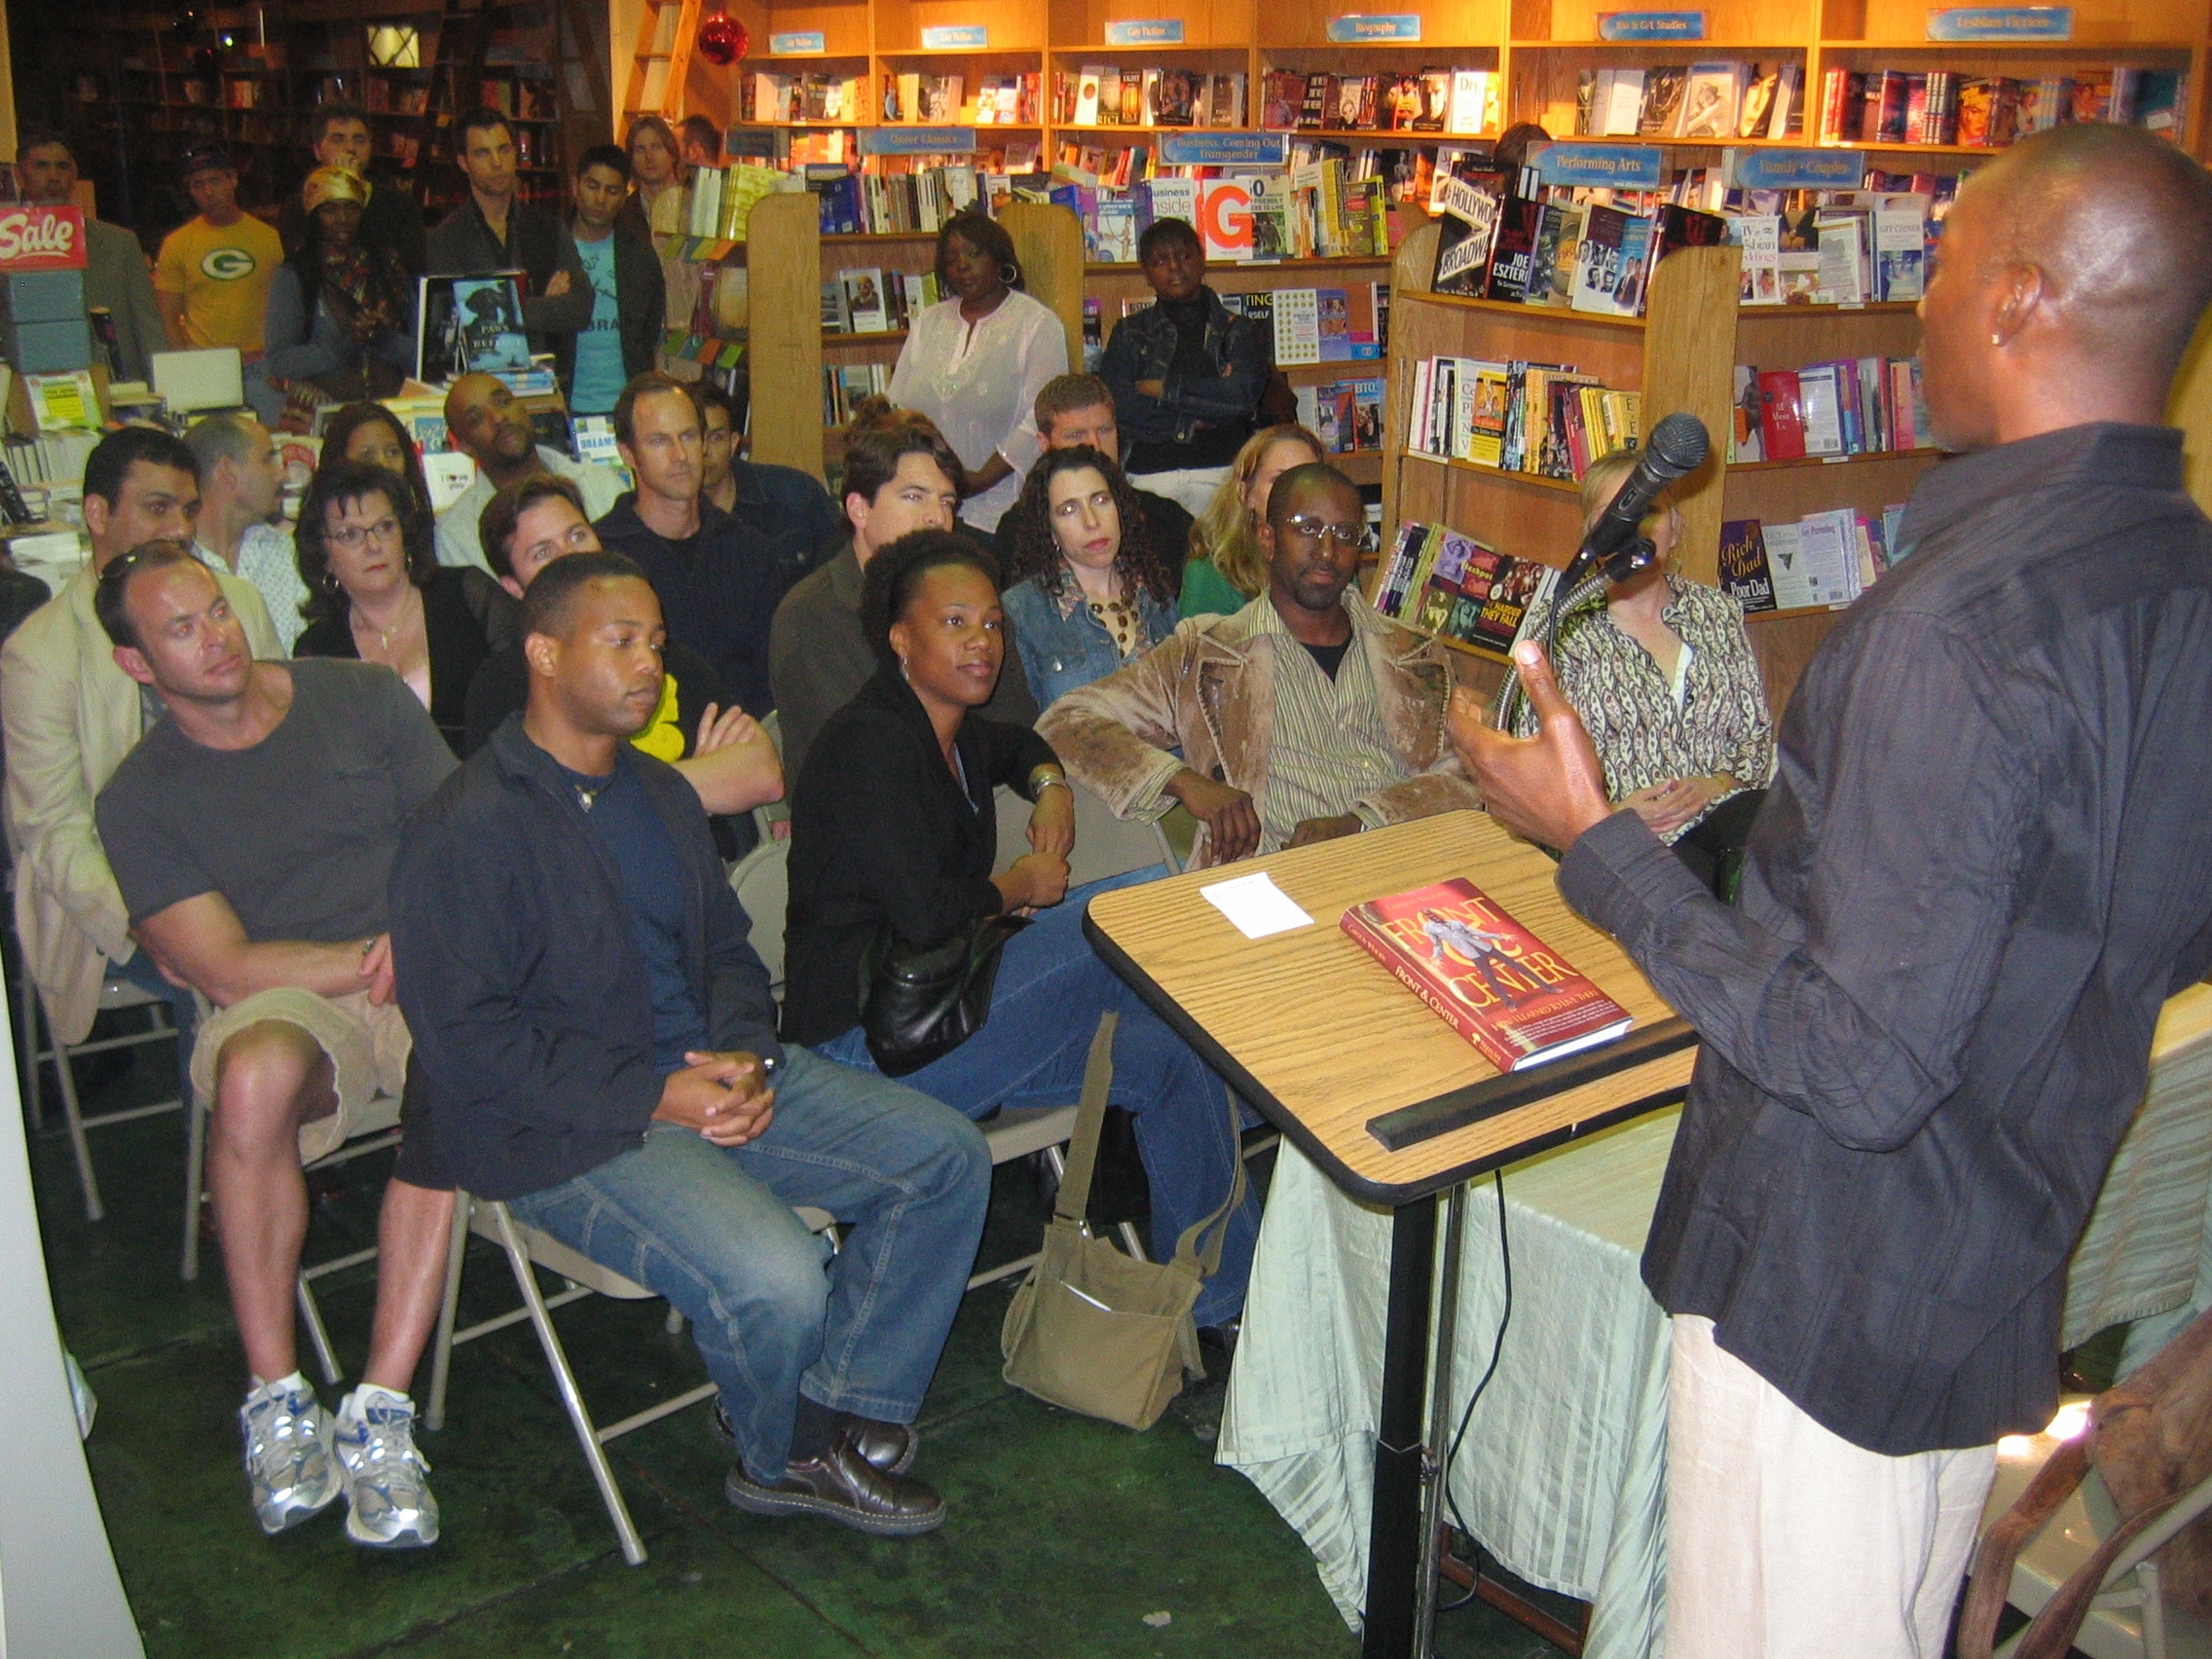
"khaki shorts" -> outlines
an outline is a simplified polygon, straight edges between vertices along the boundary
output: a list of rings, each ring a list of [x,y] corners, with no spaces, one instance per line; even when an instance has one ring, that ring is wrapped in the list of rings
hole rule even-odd
[[[266,1020],[294,1024],[312,1038],[332,1061],[339,1105],[336,1113],[303,1124],[298,1132],[302,1163],[324,1158],[356,1133],[379,1094],[396,1101],[403,1092],[411,1040],[396,1004],[372,1005],[365,990],[331,1000],[300,988],[263,990],[201,1022],[191,1061],[191,1078],[197,1097],[210,1101],[215,1098],[215,1067],[224,1044],[247,1027]]]

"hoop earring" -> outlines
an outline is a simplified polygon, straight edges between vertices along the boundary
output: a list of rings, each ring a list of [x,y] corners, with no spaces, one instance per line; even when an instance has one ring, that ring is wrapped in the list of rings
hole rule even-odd
[[[1000,268],[1001,281],[1010,288],[1021,279],[1018,265],[1007,263]]]

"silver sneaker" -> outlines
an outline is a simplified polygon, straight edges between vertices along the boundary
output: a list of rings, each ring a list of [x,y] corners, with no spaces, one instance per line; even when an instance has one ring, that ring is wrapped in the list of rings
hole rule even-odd
[[[439,1510],[424,1479],[429,1466],[413,1442],[415,1413],[411,1402],[379,1396],[358,1419],[343,1411],[335,1426],[334,1451],[342,1469],[349,1509],[345,1534],[352,1541],[371,1548],[401,1549],[432,1545],[439,1536]]]
[[[342,1474],[332,1452],[333,1422],[311,1389],[291,1390],[266,1383],[250,1393],[240,1414],[250,1496],[256,1518],[266,1534],[275,1535],[302,1523],[327,1507],[343,1490]]]

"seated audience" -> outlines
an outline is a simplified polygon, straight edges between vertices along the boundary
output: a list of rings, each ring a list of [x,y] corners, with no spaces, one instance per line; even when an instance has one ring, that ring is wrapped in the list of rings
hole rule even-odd
[[[1041,719],[1039,730],[1078,779],[1123,817],[1155,820],[1180,800],[1201,823],[1190,864],[1200,867],[1482,803],[1444,729],[1454,677],[1446,647],[1375,614],[1354,583],[1366,535],[1357,488],[1334,467],[1318,461],[1294,468],[1276,481],[1259,535],[1269,560],[1269,590],[1232,616],[1185,620],[1165,643],[1114,675],[1068,692]]]
[[[1604,766],[1608,799],[1634,810],[1704,883],[1719,892],[1737,866],[1774,767],[1775,745],[1762,676],[1738,603],[1714,587],[1686,580],[1673,567],[1680,514],[1671,505],[1658,508],[1642,527],[1659,555],[1651,567],[1608,587],[1602,601],[1562,617],[1552,660],[1559,687],[1576,712]],[[1638,453],[1630,449],[1593,461],[1580,488],[1586,528],[1608,505],[1636,467]],[[1525,699],[1514,721],[1515,735],[1533,735],[1536,716]],[[1533,606],[1528,625],[1540,636],[1550,607]]]
[[[1065,691],[1112,673],[1163,640],[1174,628],[1174,569],[1159,559],[1141,505],[1117,463],[1092,448],[1050,450],[1031,469],[1021,496],[1001,525],[1014,545],[1003,606],[1017,630],[1019,659],[1040,705],[1048,708]]]
[[[105,310],[115,330],[117,367],[123,380],[149,380],[151,354],[169,350],[166,320],[144,250],[131,230],[85,214],[84,298],[88,313]],[[33,130],[18,138],[16,171],[26,203],[70,206],[78,177],[78,167],[66,140],[56,132]]]
[[[702,419],[690,387],[655,371],[631,380],[612,408],[618,450],[638,486],[594,525],[604,547],[631,558],[645,570],[671,619],[670,635],[712,664],[725,690],[757,719],[774,707],[769,672],[769,633],[784,589],[771,547],[738,519],[702,499]]]
[[[299,1525],[346,1493],[350,1539],[382,1550],[425,1546],[437,1540],[439,1514],[413,1440],[412,1374],[439,1309],[453,1198],[424,1138],[405,1136],[379,1224],[378,1303],[366,1371],[332,1421],[296,1363],[294,1293],[309,1204],[301,1164],[340,1148],[376,1096],[403,1090],[410,1043],[394,996],[386,889],[403,823],[455,765],[419,706],[387,672],[358,664],[256,662],[216,575],[175,541],[152,543],[106,567],[94,602],[122,673],[158,694],[167,713],[118,767],[97,799],[97,820],[134,932],[154,960],[219,1010],[200,1029],[190,1057],[194,1088],[212,1105],[206,1166],[212,1214],[251,1383],[240,1415],[252,1509],[266,1533]]]
[[[709,381],[693,384],[703,422],[703,498],[737,519],[771,548],[783,592],[833,555],[845,534],[842,520],[822,482],[798,468],[753,461],[742,455],[747,392],[729,392]]]
[[[426,268],[426,230],[420,205],[404,185],[372,178],[374,143],[367,113],[356,104],[328,100],[314,106],[309,129],[311,152],[316,166],[342,168],[358,176],[370,184],[359,238],[367,244],[393,250],[412,278]],[[287,254],[296,253],[307,240],[309,213],[297,198],[283,203],[276,223]]]
[[[773,743],[739,704],[727,703],[713,668],[689,648],[670,640],[664,645],[662,697],[647,722],[631,740],[641,751],[672,765],[691,783],[710,815],[739,814],[783,797],[783,772]],[[598,535],[584,516],[577,488],[567,480],[540,473],[502,490],[487,506],[480,530],[486,553],[499,570],[500,585],[518,602],[546,566],[564,556],[602,551]],[[468,687],[463,757],[484,747],[501,723],[528,704],[529,673],[519,634],[512,645],[488,656]]]
[[[1021,290],[1022,277],[1010,236],[998,223],[975,210],[947,219],[939,236],[936,270],[947,298],[915,313],[889,385],[891,403],[926,416],[943,434],[963,462],[961,519],[987,536],[1018,493],[1021,473],[1040,452],[1033,406],[1044,385],[1068,370],[1066,331],[1053,312]]]
[[[479,519],[485,506],[498,490],[535,472],[549,472],[576,482],[591,517],[604,517],[625,492],[621,475],[609,466],[572,461],[561,451],[537,444],[529,414],[504,383],[488,374],[470,374],[455,379],[446,395],[445,414],[451,445],[476,461],[477,475],[471,486],[436,516],[437,561],[446,566],[472,566],[491,573],[477,539]]]
[[[1198,233],[1185,220],[1164,217],[1148,226],[1138,243],[1141,268],[1157,298],[1154,305],[1124,316],[1115,326],[1099,363],[1099,375],[1110,389],[1121,424],[1131,440],[1125,468],[1141,486],[1177,498],[1192,512],[1202,512],[1242,445],[1259,424],[1257,411],[1272,368],[1272,335],[1263,324],[1230,313],[1204,281],[1205,258]]]
[[[905,1471],[915,1453],[913,1422],[965,1288],[989,1195],[989,1157],[980,1136],[955,1113],[906,1088],[778,1043],[769,983],[691,788],[633,744],[663,694],[660,605],[633,563],[588,551],[550,561],[524,599],[530,699],[415,819],[392,879],[394,962],[419,1066],[410,1101],[457,1181],[606,1266],[646,1283],[689,1318],[738,1457],[723,1487],[730,1503],[757,1515],[818,1514],[874,1535],[910,1536],[942,1523],[942,1500]],[[793,1215],[795,1204],[826,1208],[845,1230],[835,1254]]]
[[[199,465],[201,495],[192,549],[210,567],[244,578],[261,596],[284,655],[305,626],[303,607],[309,596],[298,571],[291,533],[277,521],[283,471],[271,432],[250,415],[229,414],[206,417],[194,424],[184,436]]]
[[[153,539],[190,540],[200,501],[196,456],[184,442],[158,428],[129,425],[103,439],[86,461],[82,504],[92,560],[0,647],[0,719],[5,721],[6,823],[15,870],[15,918],[25,968],[37,984],[54,1037],[68,1044],[84,1042],[98,1011],[102,982],[110,973],[167,1002],[180,1032],[180,1066],[188,1051],[197,1009],[191,993],[172,985],[137,944],[94,821],[94,798],[154,719],[149,702],[120,666],[92,604],[100,574],[126,552]],[[284,652],[258,592],[239,576],[218,571],[216,583],[256,657],[281,657]]]
[[[294,643],[294,656],[357,659],[388,667],[406,683],[458,756],[463,746],[468,684],[486,658],[514,640],[515,603],[481,571],[438,566],[431,553],[429,522],[410,505],[402,480],[380,467],[342,461],[319,469],[303,502],[296,537],[299,571],[310,589],[309,625]]]
[[[1224,1205],[1240,1150],[1227,1088],[1093,951],[1082,934],[1082,903],[1066,894],[1075,822],[1072,793],[1050,747],[1033,731],[982,714],[1005,657],[995,566],[967,536],[932,529],[904,536],[881,552],[866,571],[863,616],[880,662],[876,674],[824,727],[793,789],[784,1037],[852,1067],[874,1067],[861,1020],[861,961],[873,937],[888,926],[902,948],[933,949],[988,916],[1043,914],[1004,944],[985,1025],[949,1053],[904,1076],[905,1083],[977,1119],[1002,1107],[1064,1104],[1076,1097],[1100,1014],[1119,1013],[1111,1102],[1130,1112],[1151,1190],[1155,1257],[1169,1260],[1184,1230]],[[1251,1194],[1231,1218],[1220,1269],[1201,1289],[1194,1315],[1201,1327],[1223,1324],[1240,1309],[1259,1220],[1259,1199]],[[997,876],[994,788],[1003,784],[1033,801],[1029,850]]]
[[[348,404],[332,414],[324,424],[321,464],[329,465],[341,461],[376,465],[403,478],[422,514],[433,512],[427,480],[420,452],[396,415],[383,404],[365,401]]]
[[[1051,381],[1038,395],[1034,414],[1044,450],[1089,447],[1121,463],[1123,449],[1111,391],[1095,374],[1067,374]],[[1179,572],[1189,554],[1193,515],[1174,498],[1132,487],[1136,499],[1143,508],[1149,538],[1164,568]],[[1003,518],[994,545],[1002,568],[1012,568],[1013,548],[1009,525]]]
[[[357,174],[328,166],[311,172],[301,188],[307,230],[297,249],[278,265],[267,289],[266,354],[247,374],[247,395],[265,423],[278,423],[287,400],[303,406],[392,396],[415,368],[415,283],[395,247],[367,240],[361,235],[370,188]]]
[[[770,671],[787,779],[796,779],[817,731],[875,674],[877,658],[860,619],[863,572],[879,549],[915,529],[951,529],[960,498],[961,462],[943,437],[925,417],[877,405],[857,415],[847,437],[842,489],[850,543],[788,593],[775,613],[770,644]],[[1003,722],[1031,726],[1037,708],[1015,652],[1011,650],[984,714]]]
[[[623,150],[608,143],[589,146],[577,161],[571,192],[573,210],[569,229],[594,296],[589,323],[577,336],[558,336],[555,366],[572,415],[609,414],[624,386],[634,376],[653,369],[664,330],[666,294],[659,259],[650,240],[618,216],[627,195],[630,163]]]
[[[1327,460],[1321,441],[1302,425],[1273,425],[1254,434],[1241,449],[1192,530],[1189,561],[1182,569],[1179,608],[1180,618],[1213,614],[1228,615],[1241,609],[1269,587],[1269,563],[1258,536],[1274,481],[1291,468]]]

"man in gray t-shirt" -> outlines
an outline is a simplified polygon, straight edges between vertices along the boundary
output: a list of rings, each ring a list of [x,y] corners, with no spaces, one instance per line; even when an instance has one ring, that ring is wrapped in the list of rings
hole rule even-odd
[[[417,1143],[404,1142],[383,1206],[378,1311],[364,1385],[344,1399],[334,1425],[297,1366],[291,1300],[307,1214],[302,1163],[333,1151],[403,1091],[410,1042],[394,999],[385,888],[406,819],[453,770],[455,759],[410,689],[385,667],[334,661],[257,662],[216,578],[179,542],[160,541],[120,556],[103,571],[93,605],[123,671],[159,695],[167,712],[118,767],[96,800],[96,823],[136,938],[162,969],[220,1011],[202,1023],[190,1064],[196,1096],[212,1103],[206,1180],[252,1385],[240,1414],[251,1500],[266,1532],[284,1530],[347,1495],[349,1537],[374,1548],[419,1547],[436,1541],[439,1515],[412,1441],[413,1405],[406,1391],[434,1317],[452,1210],[451,1187]]]

